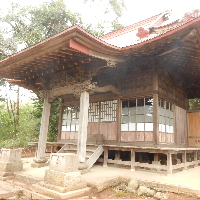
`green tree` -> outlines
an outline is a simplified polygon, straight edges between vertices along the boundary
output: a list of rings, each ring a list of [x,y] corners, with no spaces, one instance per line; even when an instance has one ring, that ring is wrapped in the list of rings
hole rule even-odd
[[[70,26],[76,24],[81,25],[82,23],[80,15],[77,13],[73,13],[68,10],[66,6],[62,0],[58,0],[43,4],[38,7],[33,7],[29,6],[25,7],[22,7],[18,4],[13,3],[11,8],[6,15],[2,15],[0,21],[7,25],[7,31],[12,31],[12,37],[15,38],[16,42],[25,44],[27,48],[28,47],[37,43],[62,31]]]
[[[200,109],[200,99],[198,98],[194,99],[190,99],[189,102],[189,106],[191,110],[196,110]]]

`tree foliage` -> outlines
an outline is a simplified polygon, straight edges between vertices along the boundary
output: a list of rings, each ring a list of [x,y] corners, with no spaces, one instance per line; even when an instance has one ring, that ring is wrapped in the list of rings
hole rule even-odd
[[[12,32],[12,37],[16,39],[16,42],[20,43],[24,43],[27,47],[31,46],[62,31],[70,26],[77,24],[77,25],[81,25],[82,23],[80,15],[77,13],[73,13],[68,10],[66,6],[62,0],[58,0],[43,4],[38,7],[33,7],[29,6],[25,7],[22,7],[18,4],[13,3],[11,8],[6,15],[1,17],[0,21],[4,23],[8,26],[7,30]]]
[[[189,108],[192,110],[199,110],[200,108],[200,99],[198,98],[194,99],[190,99],[189,102]]]

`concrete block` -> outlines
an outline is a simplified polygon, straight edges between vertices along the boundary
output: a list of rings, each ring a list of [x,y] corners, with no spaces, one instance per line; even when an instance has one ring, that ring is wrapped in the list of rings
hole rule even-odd
[[[4,148],[0,150],[0,161],[5,162],[20,162],[21,160],[21,154],[22,150],[20,149],[4,149]]]
[[[47,170],[46,169],[45,174],[44,181],[50,184],[56,185],[57,186],[66,187],[73,186],[81,182],[81,174],[78,170],[78,172],[74,172],[66,173],[60,172],[53,170],[49,170],[51,169]]]
[[[23,165],[22,161],[10,162],[8,162],[0,161],[0,171],[7,172],[18,172],[23,170]]]
[[[49,169],[52,170],[53,170],[66,173],[70,172],[74,172],[78,171],[78,167],[79,163],[78,160],[78,156],[77,154],[69,153],[52,153],[50,157],[50,162]]]

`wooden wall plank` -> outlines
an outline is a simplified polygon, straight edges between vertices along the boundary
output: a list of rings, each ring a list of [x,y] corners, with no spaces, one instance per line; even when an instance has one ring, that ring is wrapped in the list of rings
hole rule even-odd
[[[144,132],[141,132],[137,131],[136,134],[136,141],[144,141]]]
[[[188,117],[189,129],[189,146],[193,146],[198,147],[200,146],[200,112],[195,112],[193,113],[188,113]]]
[[[153,142],[153,132],[152,132],[148,131],[150,132],[145,132],[145,141]]]
[[[186,110],[175,105],[174,112],[175,124],[175,128],[176,140],[175,142],[178,144],[187,144],[187,139],[188,135],[187,130],[187,114]],[[172,139],[174,140],[174,138]]]
[[[107,123],[108,132],[107,139],[110,140],[116,140],[117,138],[117,122],[109,122],[111,123]]]

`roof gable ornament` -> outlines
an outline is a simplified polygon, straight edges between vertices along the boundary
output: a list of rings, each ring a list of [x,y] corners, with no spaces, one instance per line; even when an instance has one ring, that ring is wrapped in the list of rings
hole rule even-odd
[[[186,21],[190,21],[200,16],[200,10],[198,9],[196,9],[191,12],[186,12],[184,15],[182,20],[180,21],[188,22]]]
[[[143,27],[139,27],[141,28],[138,28],[138,33],[135,35],[140,38],[144,38],[148,36],[149,34],[149,30],[145,30]]]

